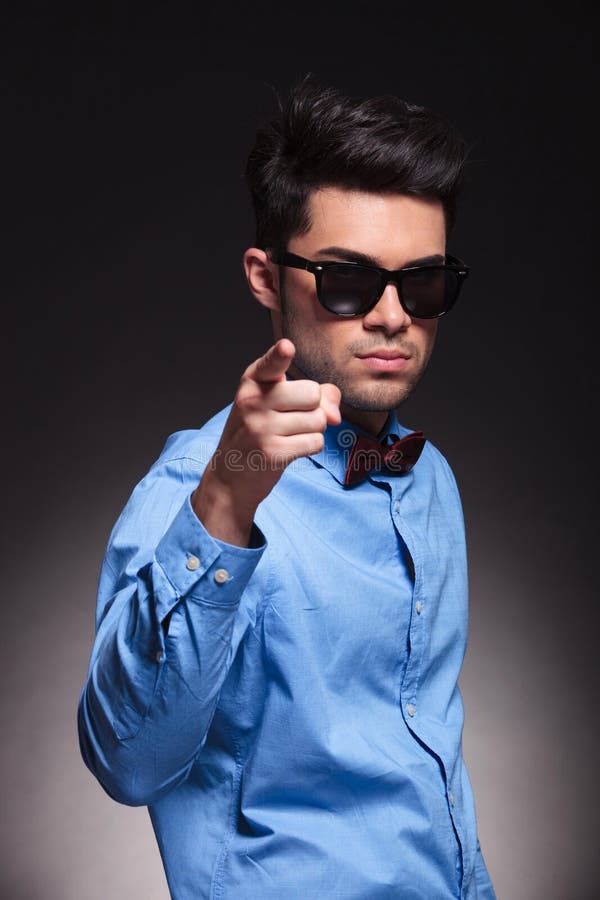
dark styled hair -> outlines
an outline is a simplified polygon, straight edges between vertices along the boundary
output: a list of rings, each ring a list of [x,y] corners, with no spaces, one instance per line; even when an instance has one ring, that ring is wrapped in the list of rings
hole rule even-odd
[[[314,80],[310,72],[293,85],[283,103],[276,93],[279,116],[268,121],[258,129],[255,142],[247,160],[245,179],[252,196],[256,225],[256,247],[284,247],[293,235],[306,233],[310,227],[307,199],[312,190],[328,186],[382,193],[403,193],[441,201],[444,210],[447,236],[454,226],[457,196],[466,157],[466,145],[460,134],[438,114],[428,108],[412,104],[392,95],[363,98],[346,97],[335,88],[319,86]]]

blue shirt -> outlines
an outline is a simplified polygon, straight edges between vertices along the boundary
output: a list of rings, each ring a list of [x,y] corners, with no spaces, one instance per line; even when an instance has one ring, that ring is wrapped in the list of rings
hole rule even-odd
[[[457,682],[466,647],[468,603],[464,525],[457,485],[446,459],[428,441],[412,471],[402,476],[376,471],[356,486],[343,487],[345,466],[356,428],[347,422],[328,427],[322,452],[293,462],[257,510],[248,549],[214,539],[197,519],[189,499],[216,447],[229,411],[227,406],[200,429],[171,435],[160,457],[132,493],[111,534],[99,581],[95,642],[78,712],[81,753],[109,796],[129,805],[148,805],[173,900],[385,900],[492,900],[495,896],[479,846],[473,795],[462,755],[463,704]],[[384,433],[409,434],[391,412]]]

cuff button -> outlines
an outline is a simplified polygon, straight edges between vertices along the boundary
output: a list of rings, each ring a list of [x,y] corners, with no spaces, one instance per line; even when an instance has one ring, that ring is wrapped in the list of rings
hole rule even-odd
[[[200,565],[200,561],[198,557],[194,555],[191,555],[187,557],[186,568],[191,571],[194,571],[198,569]]]
[[[219,584],[223,584],[229,580],[229,572],[225,569],[221,568],[215,571],[214,578],[215,582]]]

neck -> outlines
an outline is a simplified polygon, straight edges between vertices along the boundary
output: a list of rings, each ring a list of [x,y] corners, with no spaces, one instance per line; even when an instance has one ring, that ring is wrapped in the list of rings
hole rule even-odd
[[[374,437],[377,437],[387,420],[389,412],[385,411],[372,411],[359,409],[349,406],[342,402],[340,405],[340,412],[345,420],[357,426]]]

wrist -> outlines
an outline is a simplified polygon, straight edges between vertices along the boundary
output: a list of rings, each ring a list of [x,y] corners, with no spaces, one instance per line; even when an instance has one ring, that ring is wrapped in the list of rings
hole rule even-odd
[[[230,484],[224,484],[212,470],[207,469],[190,499],[194,513],[212,537],[237,546],[247,547],[249,544],[256,505],[242,501]]]

